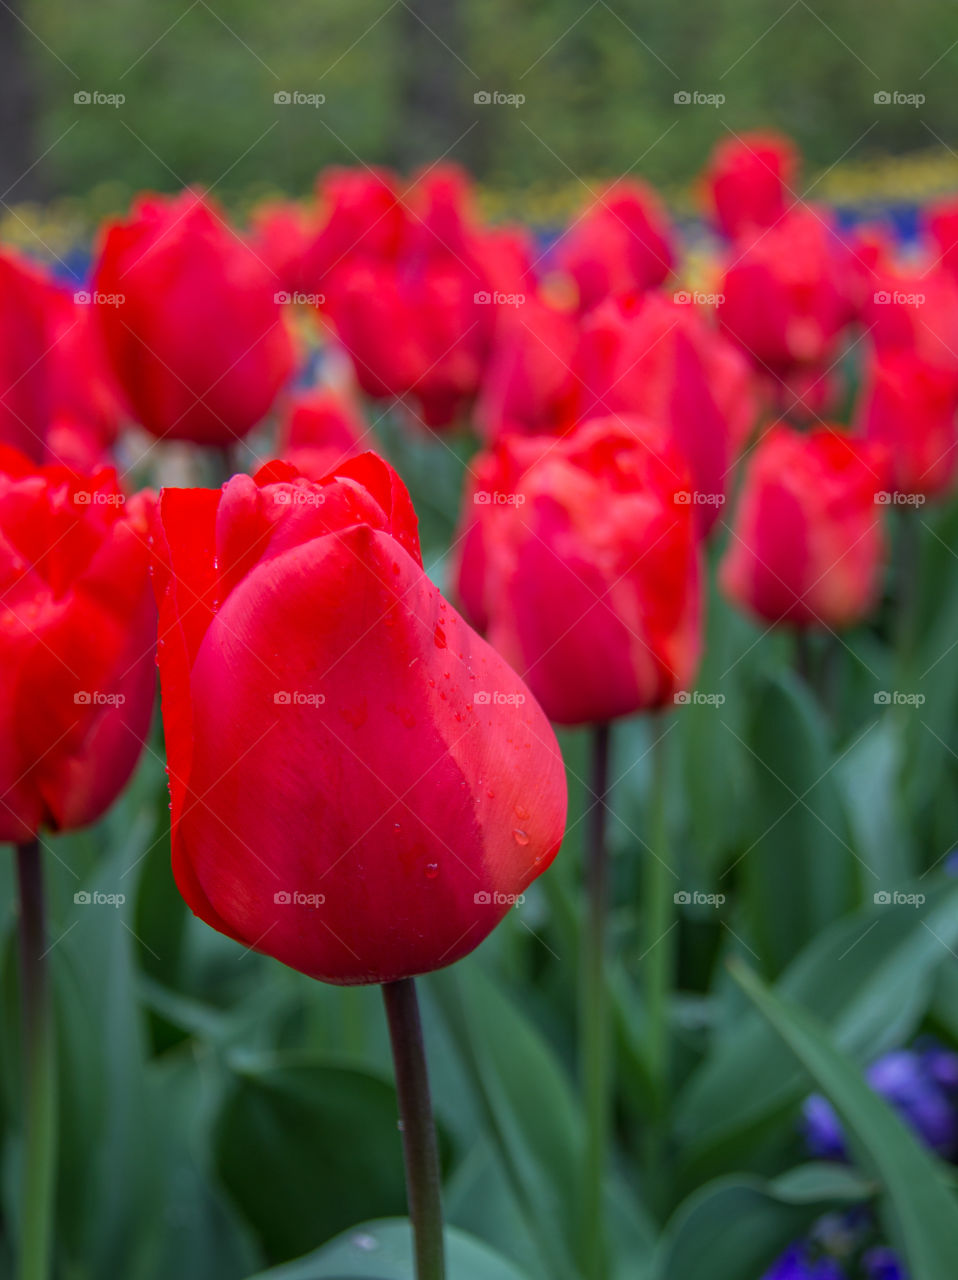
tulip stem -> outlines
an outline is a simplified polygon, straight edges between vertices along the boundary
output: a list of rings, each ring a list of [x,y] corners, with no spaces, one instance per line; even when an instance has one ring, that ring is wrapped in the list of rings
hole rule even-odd
[[[650,847],[646,860],[646,919],[645,984],[648,1024],[648,1051],[650,1071],[660,1107],[666,1100],[669,1072],[669,1045],[668,1004],[674,959],[674,897],[676,878],[671,865],[667,826],[667,787],[666,732],[659,732],[663,723],[656,717],[651,721],[654,738],[651,750],[652,768],[651,778]]]
[[[918,512],[915,507],[906,507],[901,510],[898,522],[896,550],[895,581],[895,601],[897,612],[895,642],[900,663],[905,667],[911,662],[916,638],[920,596],[920,560],[921,544]]]
[[[411,977],[382,985],[392,1048],[404,1152],[409,1213],[413,1231],[417,1280],[444,1280],[445,1271],[440,1171],[426,1060],[416,986]]]
[[[23,1079],[25,1126],[25,1150],[21,1197],[21,1226],[18,1274],[19,1280],[48,1280],[51,1261],[56,1133],[55,1092],[55,1069],[52,1006],[46,957],[44,890],[40,847],[37,839],[17,846],[16,861],[19,907],[19,937]]]
[[[610,1044],[606,973],[606,941],[609,889],[607,834],[610,726],[606,723],[594,727],[592,743],[591,806],[589,811],[586,860],[587,918],[582,953],[580,1032],[580,1065],[586,1109],[586,1148],[584,1206],[585,1273],[588,1280],[601,1280],[605,1273],[605,1237],[603,1199],[610,1126]]]

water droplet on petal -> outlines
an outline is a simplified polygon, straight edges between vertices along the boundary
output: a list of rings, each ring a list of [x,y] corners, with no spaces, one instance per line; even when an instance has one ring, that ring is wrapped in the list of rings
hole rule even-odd
[[[523,821],[529,819],[529,811],[520,804],[516,804],[514,810],[516,817]]]
[[[513,837],[520,846],[527,846],[530,838],[527,832],[518,828],[513,830]]]
[[[437,863],[428,863],[425,868],[425,875],[427,879],[433,880],[439,875],[439,867]]]
[[[444,629],[441,624],[437,623],[435,628],[434,637],[436,647],[440,649],[445,649],[447,646],[447,641]]]

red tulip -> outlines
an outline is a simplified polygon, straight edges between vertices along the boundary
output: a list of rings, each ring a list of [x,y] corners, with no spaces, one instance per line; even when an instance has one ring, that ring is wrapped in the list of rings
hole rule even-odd
[[[283,286],[209,202],[188,190],[176,198],[148,197],[138,200],[128,221],[109,225],[101,246],[94,284],[100,295],[117,300],[115,304],[96,307],[112,366],[137,420],[154,435],[222,446],[244,436],[267,413],[293,366],[293,350],[276,296]]]
[[[291,294],[309,295],[313,292],[306,266],[316,236],[315,217],[309,210],[294,202],[278,201],[261,205],[253,212],[250,243],[253,252],[267,266],[276,282],[276,289]]]
[[[652,189],[633,179],[621,179],[600,195],[561,237],[556,252],[558,266],[574,279],[578,289],[580,310],[586,311],[610,295],[646,290],[662,283],[671,272],[674,264],[671,227],[660,201]]]
[[[958,274],[958,200],[953,197],[935,203],[929,207],[926,214],[929,230],[940,262],[951,274]]]
[[[313,249],[310,270],[325,298],[323,309],[353,363],[360,386],[373,397],[401,399],[428,427],[443,428],[460,418],[478,391],[501,310],[521,303],[528,255],[524,240],[511,232],[489,232],[476,221],[468,179],[452,166],[436,166],[400,197],[397,180],[384,173],[361,177],[341,177],[330,190],[334,205]]]
[[[886,448],[890,462],[890,486],[896,494],[913,496],[936,497],[948,492],[953,486],[958,466],[958,372],[933,364],[908,347],[876,354],[870,360],[858,414],[859,427],[863,434]]]
[[[0,660],[4,674],[4,695],[0,703],[0,841],[27,842],[42,829],[61,830],[83,826],[99,818],[124,787],[139,756],[149,726],[155,688],[154,654],[157,615],[149,582],[149,537],[153,511],[153,496],[144,492],[125,502],[111,468],[83,478],[55,465],[40,469],[14,450],[2,449],[0,453]]]
[[[577,396],[577,382],[573,367],[577,342],[577,324],[573,314],[536,295],[531,295],[524,304],[504,313],[485,372],[475,414],[480,430],[487,441],[493,441],[503,434],[554,434],[564,431],[574,421]]]
[[[220,490],[165,490],[161,496],[157,589],[160,606],[160,668],[172,803],[173,870],[191,910],[215,929],[314,977],[340,984],[386,982],[450,964],[476,947],[558,851],[567,801],[563,765],[549,724],[514,671],[450,609],[422,570],[415,515],[396,473],[373,454],[345,463],[321,483],[308,482],[285,463],[271,463],[255,477],[235,476]]]
[[[342,394],[329,387],[320,387],[292,398],[287,407],[281,442],[282,457],[309,479],[318,481],[333,472],[339,464],[364,451],[369,430],[357,408]]]
[[[691,498],[701,532],[708,533],[723,506],[734,462],[756,420],[757,406],[751,369],[737,349],[709,326],[696,307],[651,293],[639,298],[611,300],[598,307],[585,321],[574,363],[579,387],[579,420],[608,414],[637,415],[664,426],[685,455],[692,481]]]
[[[487,629],[490,642],[522,673],[550,718],[561,724],[600,722],[667,703],[694,679],[701,643],[700,555],[688,491],[691,485],[680,454],[661,432],[646,424],[605,419],[586,424],[563,438],[502,436],[495,449],[478,457],[462,520],[457,589],[471,619]]]
[[[882,488],[885,462],[882,452],[873,445],[844,436],[837,427],[818,428],[805,435],[781,423],[766,432],[749,460],[728,547],[720,568],[720,581],[727,595],[762,620],[804,626],[847,627],[865,617],[877,601],[881,586],[885,542],[882,525],[883,507],[875,501]]]
[[[788,193],[798,166],[798,154],[791,141],[780,134],[770,132],[746,134],[724,140],[715,148],[705,175],[705,182],[710,204],[720,231],[731,240],[769,228],[784,216],[791,201]]]
[[[746,247],[737,246],[720,288],[719,317],[724,327],[758,368],[778,378],[799,367],[820,364],[833,356],[840,333],[855,315],[859,284],[852,253],[829,224],[827,214],[805,207],[788,215]]]
[[[9,253],[0,253],[0,439],[37,463],[60,463],[82,471],[97,465],[117,432],[119,409],[116,392],[108,373],[92,316],[93,307],[84,304],[37,269]],[[78,291],[76,298],[87,300],[91,295]]]

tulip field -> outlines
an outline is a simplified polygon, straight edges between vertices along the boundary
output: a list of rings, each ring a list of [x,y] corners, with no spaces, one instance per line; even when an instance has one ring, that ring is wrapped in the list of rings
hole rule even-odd
[[[560,226],[491,217],[468,171],[446,158],[409,174],[358,163],[322,170],[311,199],[262,199],[241,213],[199,188],[142,193],[70,258],[0,244],[0,1100],[0,1280],[953,1280],[958,1248],[958,195],[923,202],[914,232],[805,197],[798,145],[771,130],[724,136],[695,180],[697,209],[681,215],[635,171],[609,181]]]

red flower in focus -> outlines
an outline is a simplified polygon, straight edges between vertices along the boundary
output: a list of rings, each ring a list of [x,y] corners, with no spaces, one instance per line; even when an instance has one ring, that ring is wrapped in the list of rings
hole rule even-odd
[[[720,288],[719,317],[723,326],[758,368],[778,379],[801,366],[820,365],[832,356],[842,329],[854,319],[859,285],[853,255],[831,227],[822,212],[804,208],[788,215],[746,247],[737,246]]]
[[[193,911],[214,928],[311,976],[341,984],[386,982],[450,964],[477,946],[531,881],[549,865],[561,842],[566,812],[565,775],[559,751],[548,722],[517,675],[446,604],[422,569],[414,509],[397,475],[373,454],[346,463],[320,484],[309,482],[284,463],[271,463],[255,477],[235,476],[220,490],[165,490],[161,496],[157,589],[160,606],[160,668],[171,791],[173,865],[177,883]]]
[[[462,519],[458,590],[470,618],[486,629],[491,642],[522,674],[552,720],[566,725],[599,722],[665,704],[694,680],[701,644],[701,572],[688,475],[679,451],[656,429],[642,422],[593,421],[560,438],[503,436],[493,450],[477,457]]]
[[[325,187],[330,212],[309,256],[309,277],[326,298],[323,307],[354,366],[361,388],[376,398],[400,398],[429,427],[447,427],[461,416],[478,391],[502,309],[521,304],[528,258],[525,240],[512,233],[482,229],[473,213],[471,188],[465,176],[450,166],[435,166],[400,197],[397,181],[388,174],[334,176]]]
[[[199,444],[226,445],[243,436],[266,415],[293,367],[293,350],[276,297],[281,283],[207,200],[188,190],[176,198],[146,197],[136,203],[129,220],[108,226],[95,272],[95,290],[117,302],[96,307],[111,364],[136,420],[156,436],[191,440]]]
[[[647,290],[661,284],[672,271],[675,257],[672,245],[673,233],[659,198],[651,188],[633,179],[621,179],[600,195],[560,238],[556,251],[556,260],[559,268],[572,277],[578,288],[580,310],[587,311],[610,295]]]
[[[728,548],[720,567],[720,581],[727,596],[765,622],[844,628],[864,618],[876,603],[880,590],[885,548],[882,522],[884,507],[875,501],[883,485],[884,453],[872,444],[847,437],[837,428],[818,428],[805,435],[781,423],[766,432],[749,459]]]
[[[885,447],[889,458],[891,487],[896,493],[934,497],[947,493],[953,486],[958,465],[958,372],[931,363],[908,347],[874,354],[870,359],[857,416],[858,426],[863,435]]]
[[[756,132],[724,140],[715,148],[704,177],[710,206],[721,233],[728,238],[735,240],[770,227],[784,216],[790,202],[788,192],[797,171],[799,158],[794,143],[780,134]]]
[[[83,477],[57,466],[39,468],[13,450],[3,449],[0,453],[0,662],[5,693],[0,703],[0,841],[27,842],[41,829],[60,830],[83,826],[99,818],[124,787],[136,763],[149,728],[155,690],[154,656],[156,612],[149,580],[149,536],[155,500],[145,492],[125,502],[111,468]]]
[[[347,397],[329,387],[322,387],[294,396],[288,404],[280,441],[280,451],[283,458],[309,479],[318,481],[333,472],[339,465],[367,448],[364,438],[370,432],[360,413]]]
[[[0,419],[0,442],[18,450],[36,463],[60,463],[81,471],[97,466],[117,433],[119,411],[117,393],[106,366],[91,306],[76,303],[73,296],[37,269],[7,252],[0,253]]]
[[[639,298],[611,300],[596,309],[585,321],[575,362],[578,386],[580,421],[605,414],[636,415],[664,426],[684,454],[691,474],[693,503],[701,532],[708,533],[724,503],[734,463],[756,420],[757,406],[751,368],[735,347],[709,326],[694,306],[674,302],[654,293]]]

